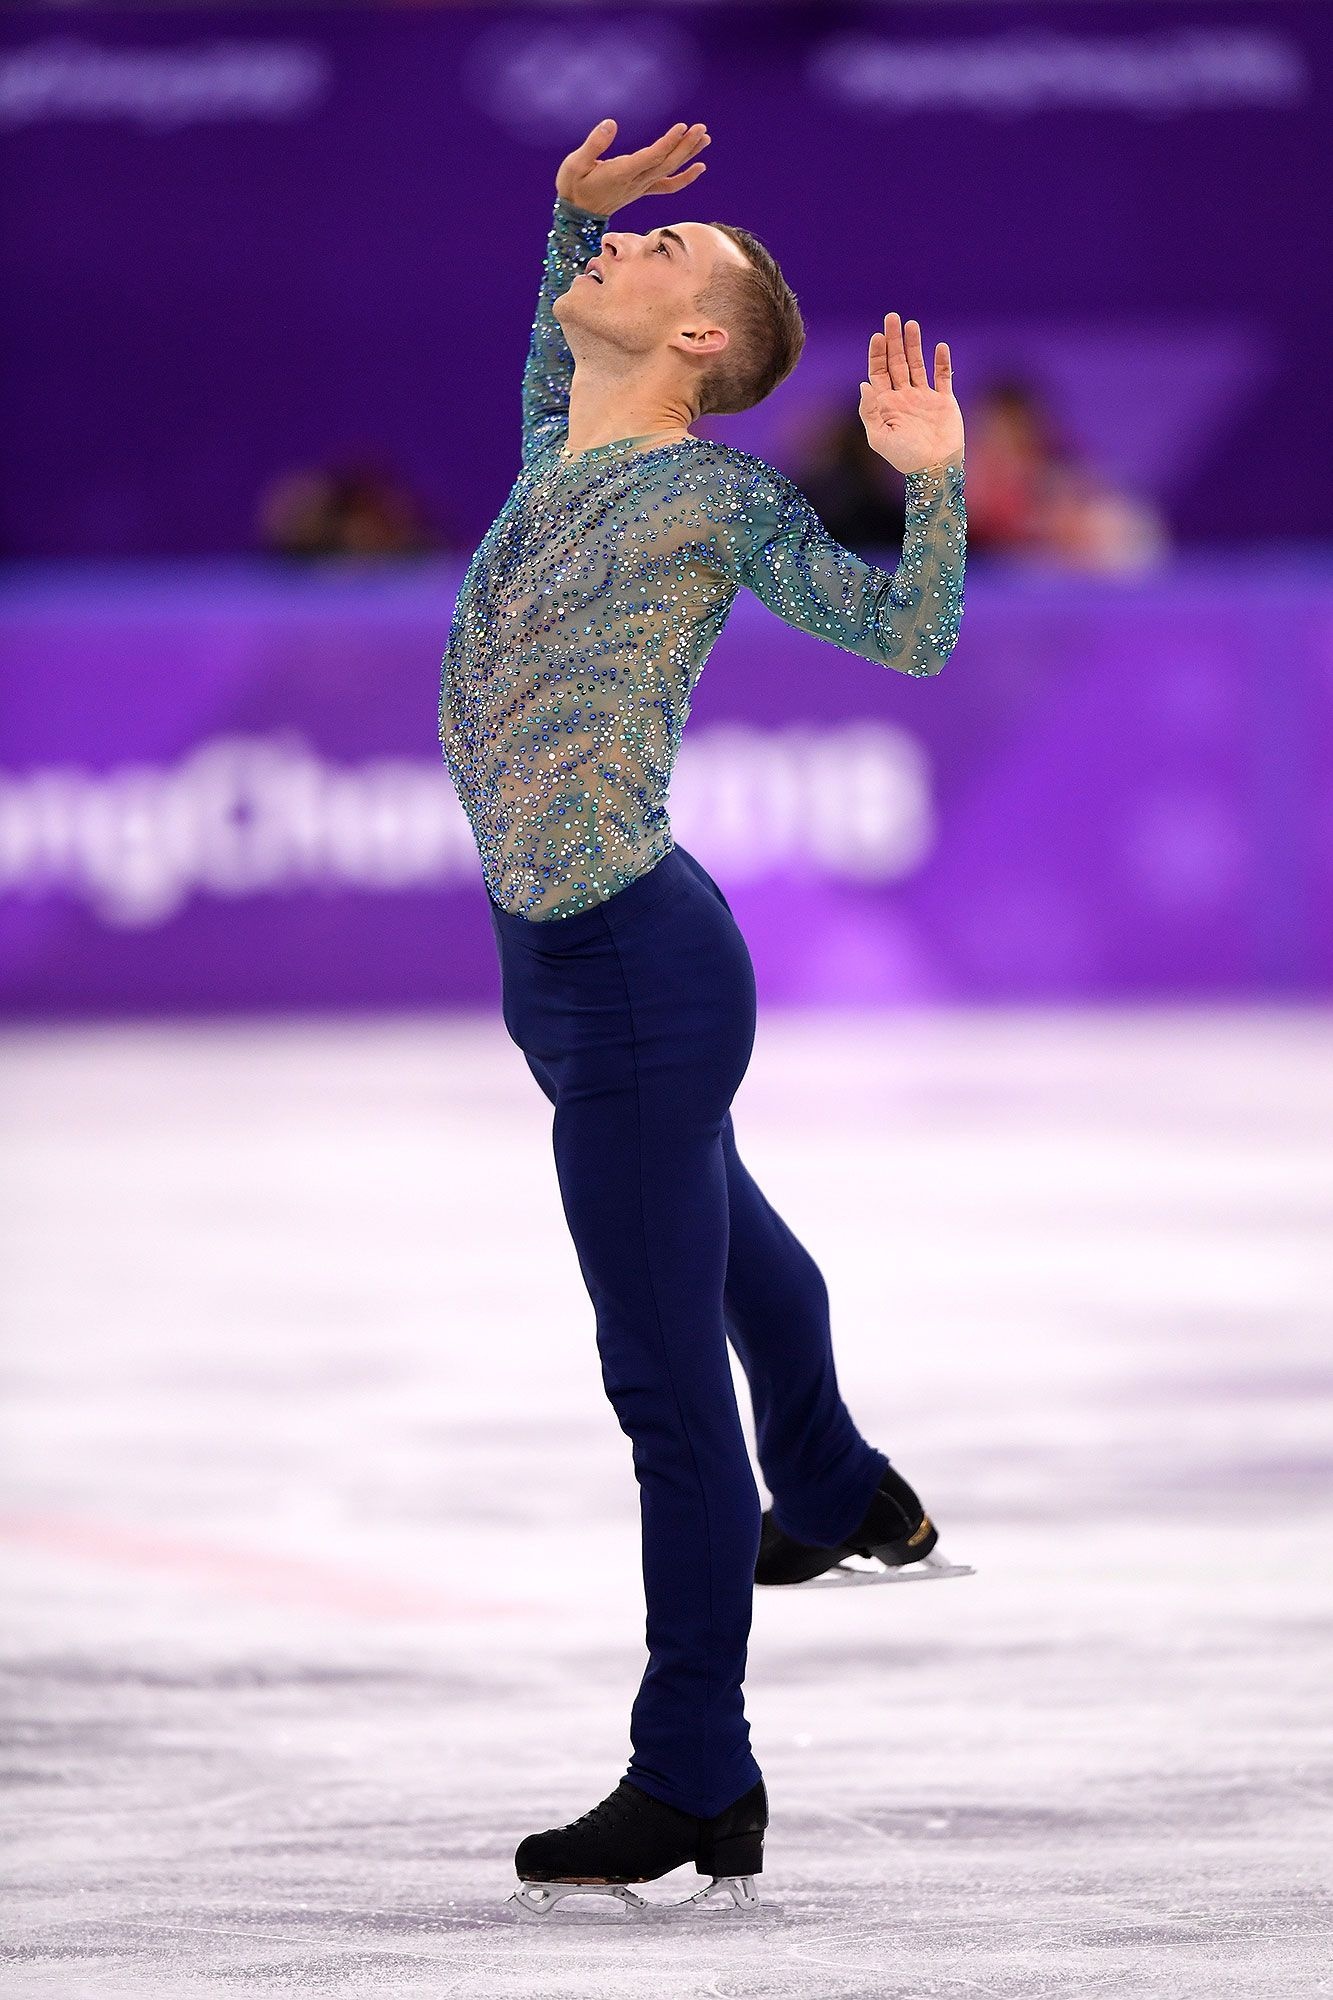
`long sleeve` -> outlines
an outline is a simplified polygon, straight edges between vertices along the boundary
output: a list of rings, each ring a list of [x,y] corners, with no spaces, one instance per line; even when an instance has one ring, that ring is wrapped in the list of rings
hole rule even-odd
[[[736,577],[786,622],[860,656],[917,677],[938,674],[955,646],[962,614],[966,534],[963,468],[949,463],[907,476],[905,525],[901,560],[893,572],[872,565],[834,540],[803,493],[786,476],[767,466],[746,506],[746,535]]]
[[[522,396],[522,461],[525,465],[567,424],[569,392],[574,363],[564,336],[552,310],[553,300],[568,288],[583,265],[598,253],[609,220],[556,197],[547,243],[541,286],[523,375]]]

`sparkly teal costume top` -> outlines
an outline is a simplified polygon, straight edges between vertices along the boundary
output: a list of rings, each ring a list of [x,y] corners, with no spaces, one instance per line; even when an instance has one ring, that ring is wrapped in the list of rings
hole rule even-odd
[[[607,221],[557,197],[522,386],[522,470],[462,579],[442,668],[438,729],[445,762],[476,839],[488,892],[501,909],[536,920],[560,919],[597,904],[652,867],[673,845],[665,800],[693,689],[742,584],[787,622],[865,658],[916,677],[937,674],[955,645],[962,609],[966,527],[962,468],[949,464],[907,476],[903,558],[891,574],[836,543],[793,481],[746,451],[695,436],[642,449],[642,438],[621,439],[568,456],[564,449],[573,361],[551,305],[599,249]]]

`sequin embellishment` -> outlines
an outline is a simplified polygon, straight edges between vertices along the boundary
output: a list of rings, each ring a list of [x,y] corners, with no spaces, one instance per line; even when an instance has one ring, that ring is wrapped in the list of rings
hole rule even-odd
[[[500,908],[536,920],[560,919],[604,900],[654,865],[673,845],[665,799],[695,685],[740,588],[747,587],[783,620],[859,656],[916,677],[937,674],[955,645],[962,613],[966,523],[961,466],[907,475],[903,557],[893,572],[868,563],[833,539],[793,481],[749,452],[697,437],[651,446],[631,437],[564,457],[572,358],[550,306],[600,245],[606,220],[556,200],[523,380],[521,471],[461,583],[441,670],[439,733],[445,763],[476,840],[486,886]]]

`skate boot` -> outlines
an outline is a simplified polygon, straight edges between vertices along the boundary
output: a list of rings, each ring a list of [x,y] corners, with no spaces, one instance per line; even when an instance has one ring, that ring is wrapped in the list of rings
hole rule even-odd
[[[610,1896],[635,1917],[699,1905],[715,1895],[728,1899],[727,1908],[748,1913],[760,1907],[752,1878],[760,1872],[768,1807],[764,1780],[713,1818],[699,1818],[658,1800],[623,1777],[615,1791],[591,1810],[564,1827],[529,1836],[520,1843],[514,1859],[520,1887],[509,1900],[523,1917],[545,1917],[562,1897],[583,1893]],[[689,1861],[712,1882],[679,1902],[653,1905],[627,1885],[656,1879]]]
[[[971,1566],[950,1564],[935,1552],[939,1535],[915,1492],[891,1466],[886,1469],[864,1519],[847,1542],[831,1548],[801,1543],[778,1528],[770,1509],[763,1513],[755,1580],[759,1586],[787,1586],[878,1583],[974,1574]]]

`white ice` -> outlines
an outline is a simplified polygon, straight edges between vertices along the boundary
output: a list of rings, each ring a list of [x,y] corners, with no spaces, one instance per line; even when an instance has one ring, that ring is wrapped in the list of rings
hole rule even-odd
[[[1329,1878],[1333,1841],[1333,1443],[1333,1027],[1324,1013],[966,1013],[766,1017],[735,1111],[741,1152],[830,1280],[843,1388],[863,1430],[902,1465],[973,1577],[908,1588],[758,1593],[748,1687],[753,1737],[773,1798],[760,1921],[639,1926],[595,1902],[522,1925],[505,1910],[518,1838],[586,1810],[618,1780],[643,1653],[636,1487],[597,1370],[590,1314],[558,1203],[545,1104],[496,1017],[12,1030],[0,1039],[4,1303],[3,1636],[6,1810],[12,1824],[0,1993],[65,2000],[286,1994],[480,2000],[787,2000],[787,1996],[1283,2000],[1332,1991]],[[648,1896],[697,1888],[685,1870]]]

